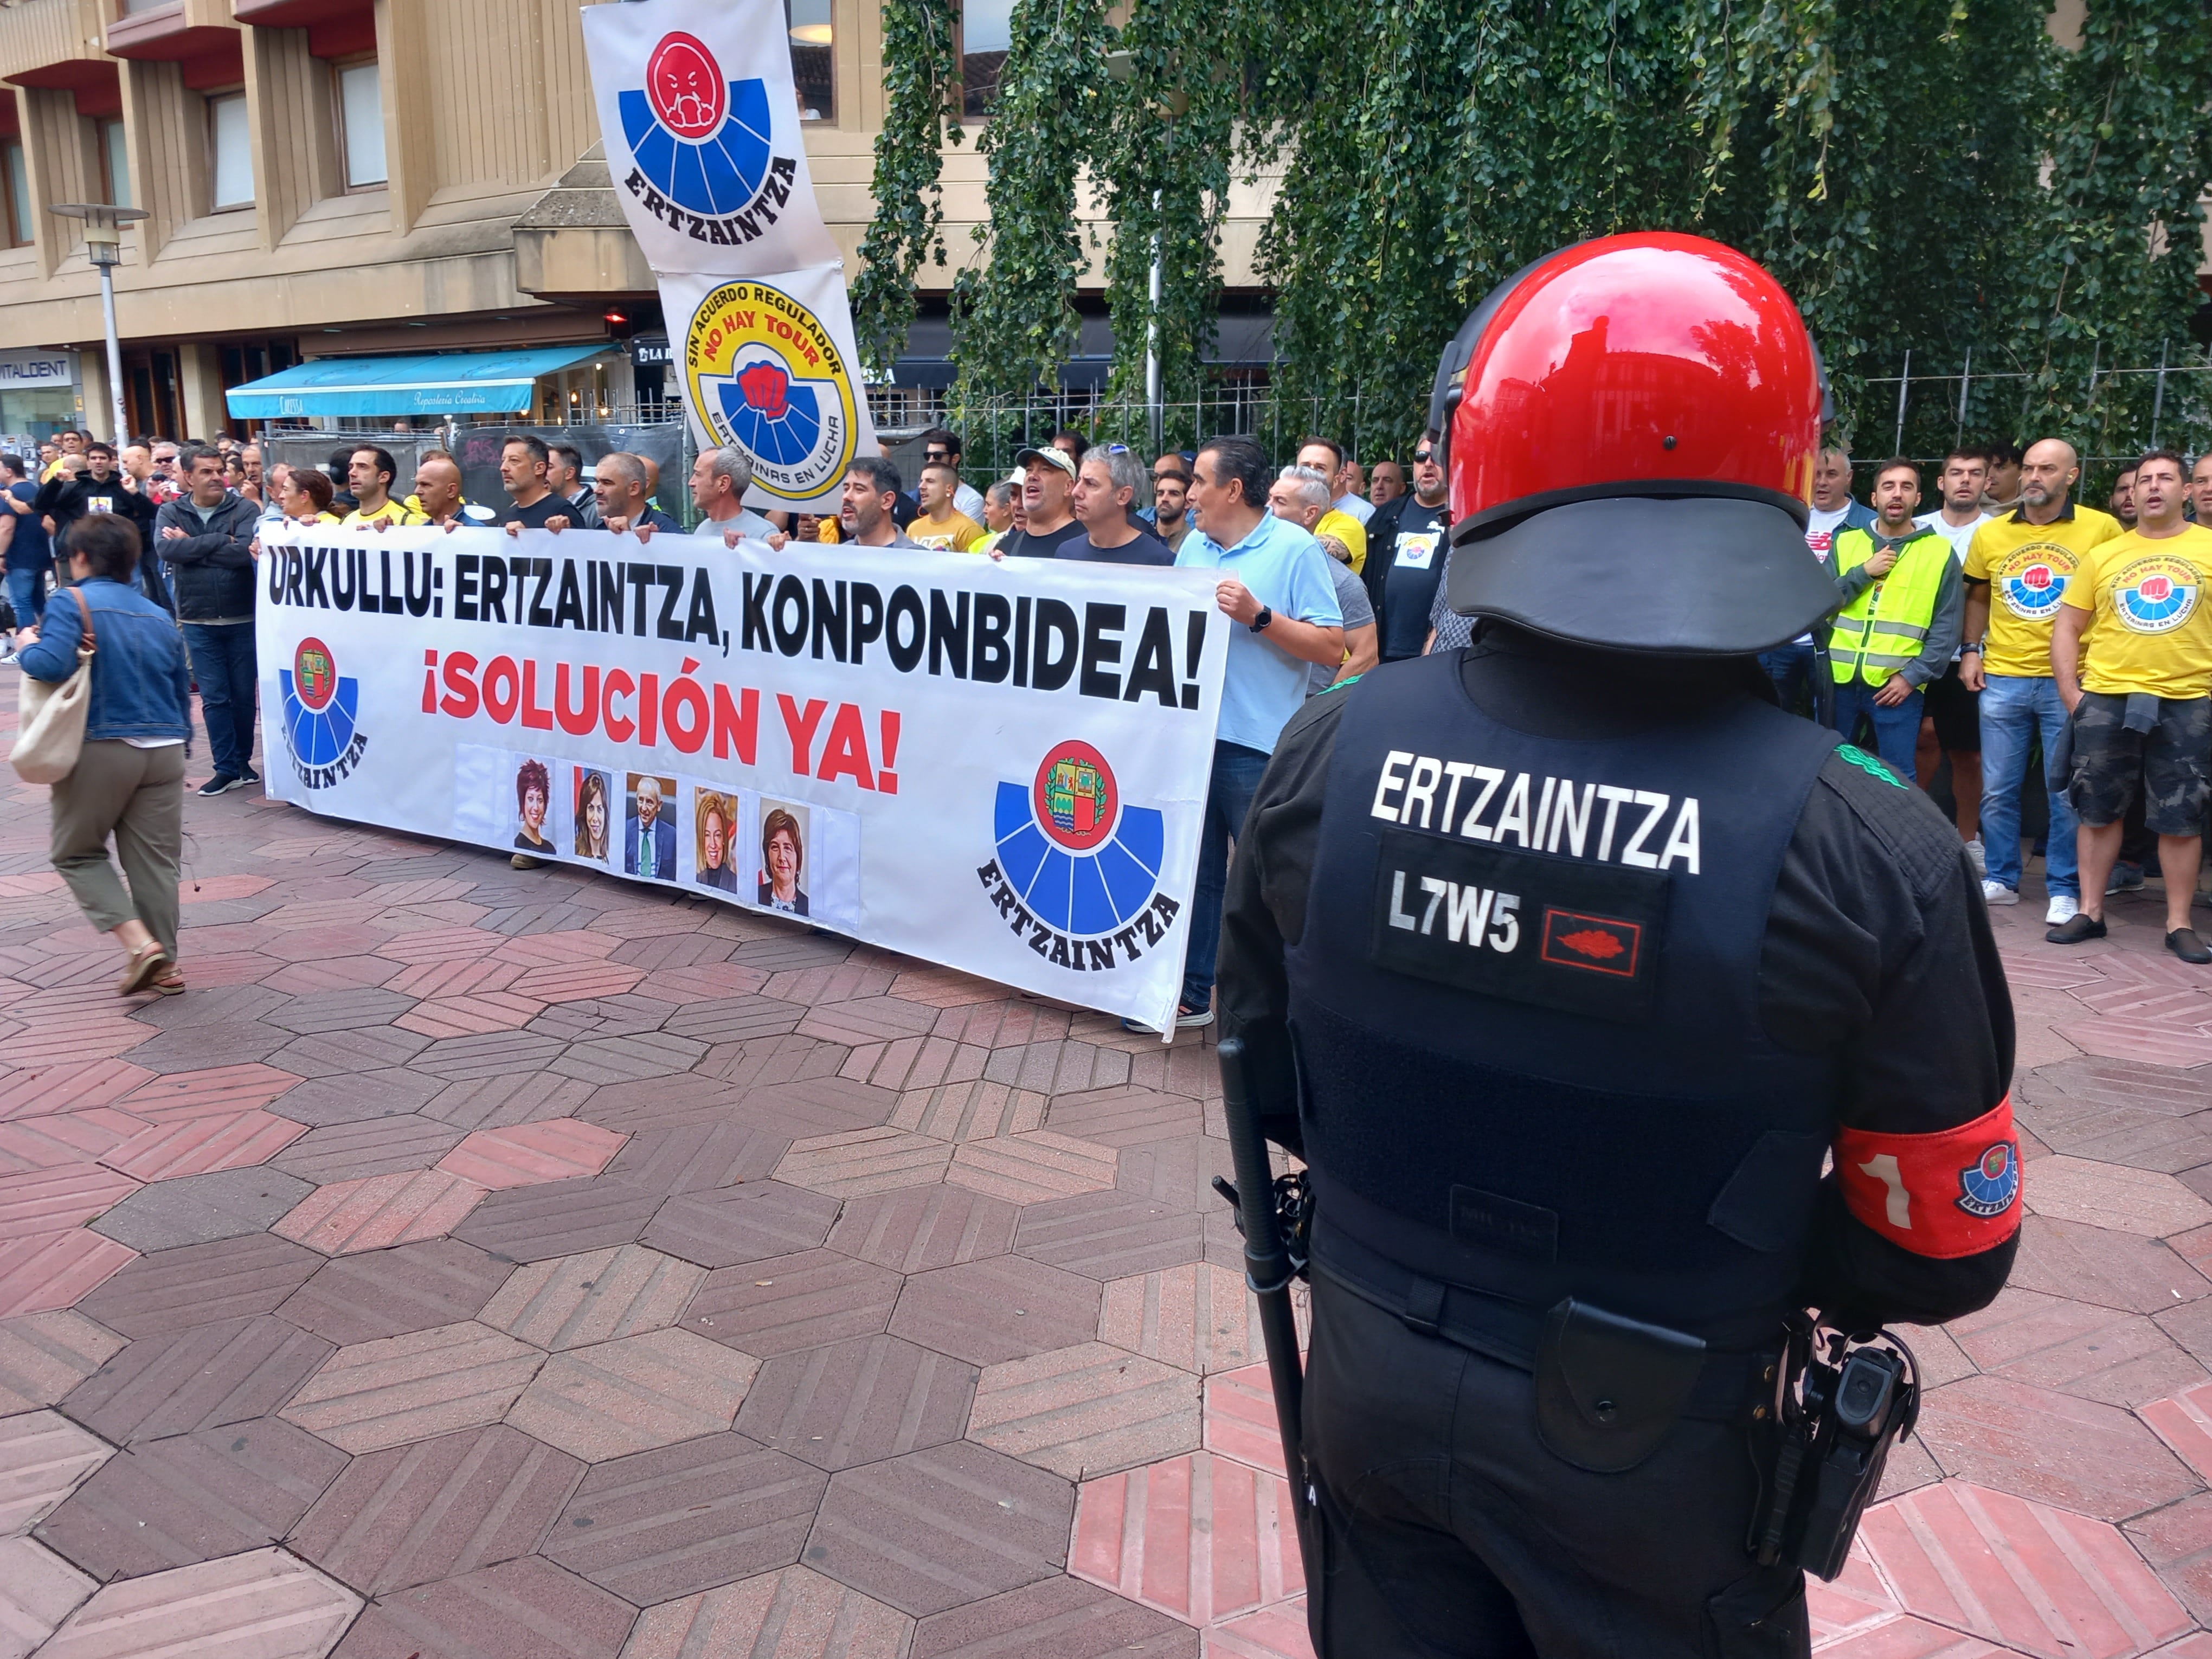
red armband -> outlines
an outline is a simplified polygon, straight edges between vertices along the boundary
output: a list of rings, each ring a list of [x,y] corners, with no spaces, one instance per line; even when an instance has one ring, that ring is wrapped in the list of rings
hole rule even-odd
[[[1946,1132],[1911,1134],[1844,1129],[1834,1142],[1834,1160],[1847,1207],[1853,1217],[1887,1240],[1920,1256],[1948,1260],[1978,1254],[2003,1242],[2018,1227],[2021,1172],[2009,1096],[1982,1116]]]

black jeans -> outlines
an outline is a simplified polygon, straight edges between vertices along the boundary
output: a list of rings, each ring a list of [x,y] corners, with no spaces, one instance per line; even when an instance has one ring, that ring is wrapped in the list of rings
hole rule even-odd
[[[215,770],[220,775],[241,778],[251,769],[256,719],[257,664],[254,623],[183,623],[182,632],[198,686]]]
[[[1756,1567],[1743,1543],[1756,1495],[1744,1424],[1680,1419],[1645,1462],[1622,1474],[1590,1474],[1553,1455],[1538,1438],[1531,1377],[1439,1338],[1423,1336],[1316,1269],[1304,1424],[1307,1451],[1322,1502],[1314,1523],[1319,1562],[1309,1566],[1310,1624],[1321,1659],[1802,1659],[1811,1643],[1802,1572]]]

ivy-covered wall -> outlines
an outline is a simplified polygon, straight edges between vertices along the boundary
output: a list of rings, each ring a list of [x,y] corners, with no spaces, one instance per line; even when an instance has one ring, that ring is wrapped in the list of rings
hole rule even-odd
[[[1963,416],[1953,399],[1915,398],[1907,444],[1939,451],[1960,428],[1983,437],[2062,432],[2093,451],[2142,437],[2154,381],[2097,369],[2205,359],[2189,330],[2199,307],[2204,189],[2212,177],[2212,0],[2088,0],[2078,49],[2054,43],[2038,0],[1397,0],[1381,7],[1340,0],[1130,0],[1117,39],[1102,0],[1018,0],[996,106],[980,142],[990,166],[984,261],[954,286],[953,321],[962,399],[976,408],[1050,382],[1073,338],[1074,283],[1085,259],[1076,191],[1101,192],[1116,399],[1141,399],[1146,333],[1156,329],[1168,400],[1195,398],[1220,291],[1219,223],[1231,179],[1276,165],[1283,182],[1260,247],[1259,274],[1274,289],[1277,391],[1347,410],[1342,437],[1370,452],[1413,434],[1440,347],[1489,288],[1555,246],[1611,230],[1670,228],[1715,235],[1767,262],[1795,294],[1825,352],[1844,423],[1869,451],[1892,441],[1897,366],[1911,347],[1916,374],[1974,372]],[[889,118],[877,149],[877,204],[855,301],[864,342],[881,365],[904,338],[923,262],[943,259],[933,202],[941,141],[957,141],[956,0],[884,0]],[[2165,436],[2201,423],[2212,374],[2167,381]],[[1148,288],[1156,251],[1164,277],[1157,307]]]

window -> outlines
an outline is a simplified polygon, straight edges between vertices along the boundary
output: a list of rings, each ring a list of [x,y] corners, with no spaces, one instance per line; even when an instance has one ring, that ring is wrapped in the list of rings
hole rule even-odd
[[[0,197],[4,197],[5,229],[10,246],[26,246],[33,240],[33,222],[26,155],[21,141],[11,137],[0,141]]]
[[[834,32],[831,0],[785,0],[793,76],[803,120],[835,120]]]
[[[120,118],[99,122],[100,152],[105,171],[106,200],[111,206],[134,207],[125,124]]]
[[[963,87],[963,113],[971,118],[988,115],[1011,42],[1012,0],[964,0],[962,8],[961,71]]]
[[[380,72],[377,62],[373,58],[335,67],[336,96],[346,185],[349,190],[386,184],[388,180]]]
[[[210,123],[210,151],[212,210],[217,211],[252,206],[255,184],[246,95],[241,91],[210,96],[207,100]]]

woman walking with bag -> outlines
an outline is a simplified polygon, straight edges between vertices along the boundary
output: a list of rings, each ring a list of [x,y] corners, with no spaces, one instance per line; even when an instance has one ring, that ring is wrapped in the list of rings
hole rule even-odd
[[[52,783],[52,860],[95,929],[112,933],[130,959],[118,992],[181,992],[185,984],[176,969],[184,771],[190,726],[188,677],[182,642],[173,618],[132,585],[142,550],[137,526],[119,515],[98,514],[78,520],[65,538],[72,586],[52,596],[41,628],[20,637],[24,718],[10,762],[27,781]],[[124,870],[120,879],[106,850],[111,833]]]

